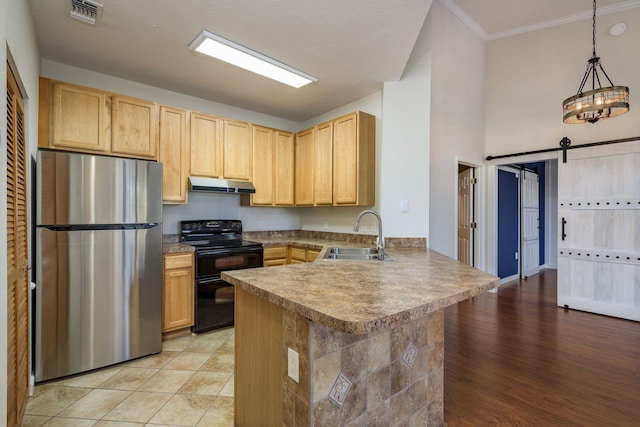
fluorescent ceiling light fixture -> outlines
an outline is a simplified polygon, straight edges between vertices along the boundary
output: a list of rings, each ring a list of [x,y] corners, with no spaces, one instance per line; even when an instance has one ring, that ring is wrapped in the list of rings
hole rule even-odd
[[[317,81],[317,78],[241,45],[205,30],[204,30],[189,44],[189,49],[212,57],[280,82],[296,88],[299,88],[309,83]]]

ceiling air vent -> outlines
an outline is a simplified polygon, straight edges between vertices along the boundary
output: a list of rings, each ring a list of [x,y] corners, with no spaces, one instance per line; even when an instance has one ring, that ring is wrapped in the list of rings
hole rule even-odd
[[[70,0],[69,9],[70,17],[92,25],[98,25],[101,21],[103,9],[103,5],[87,0]]]

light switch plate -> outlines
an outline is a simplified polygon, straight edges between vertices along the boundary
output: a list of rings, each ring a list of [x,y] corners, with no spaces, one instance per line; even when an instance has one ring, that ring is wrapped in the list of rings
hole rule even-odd
[[[401,200],[400,205],[400,211],[403,212],[408,212],[409,210],[409,201],[407,200]]]
[[[288,348],[288,376],[292,379],[297,383],[299,383],[299,354],[291,348]]]

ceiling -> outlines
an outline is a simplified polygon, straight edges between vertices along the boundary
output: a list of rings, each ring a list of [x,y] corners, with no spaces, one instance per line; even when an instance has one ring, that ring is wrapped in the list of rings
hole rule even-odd
[[[431,0],[403,0],[400,4],[393,0],[134,0],[97,0],[104,8],[101,25],[92,26],[70,18],[66,0],[30,0],[39,48],[43,58],[160,88],[296,121],[303,121],[380,90],[384,81],[396,81],[400,79],[431,4]],[[569,21],[590,17],[592,2],[587,0],[440,0],[480,36],[487,40]],[[204,28],[317,77],[317,82],[295,89],[190,51],[187,46]],[[599,11],[607,8],[638,7],[640,0],[599,0]]]

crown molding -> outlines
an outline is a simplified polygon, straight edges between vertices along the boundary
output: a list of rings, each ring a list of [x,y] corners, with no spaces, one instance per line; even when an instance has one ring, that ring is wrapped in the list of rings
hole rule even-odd
[[[475,33],[479,37],[484,41],[488,41],[488,35],[480,25],[467,14],[452,0],[439,0],[444,5],[457,17]]]
[[[528,26],[521,27],[506,31],[491,34],[487,34],[485,30],[472,18],[467,14],[452,0],[439,0],[443,4],[484,41],[490,41],[522,34],[567,24],[592,18],[592,9],[583,12],[551,20]],[[640,7],[640,0],[630,0],[613,5],[597,8],[597,16],[602,16],[625,11]]]

